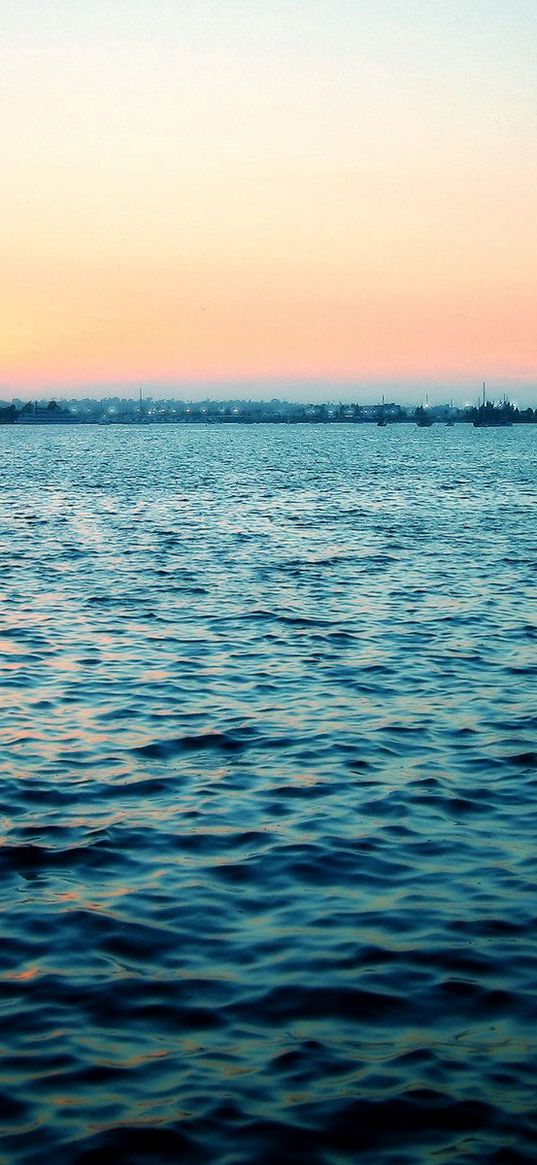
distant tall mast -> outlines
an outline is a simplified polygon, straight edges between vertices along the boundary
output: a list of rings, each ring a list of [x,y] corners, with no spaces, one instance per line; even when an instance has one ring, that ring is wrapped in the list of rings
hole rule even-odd
[[[483,381],[483,389],[482,387],[483,401],[482,400],[483,406],[484,406],[486,402],[486,383],[487,382]]]

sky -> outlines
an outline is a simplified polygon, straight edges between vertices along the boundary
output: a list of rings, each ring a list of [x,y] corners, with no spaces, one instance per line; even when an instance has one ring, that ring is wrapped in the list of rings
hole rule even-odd
[[[491,390],[537,404],[537,69],[537,4],[532,0],[4,0],[0,7],[0,88],[2,100],[0,383],[3,395],[99,395],[146,386],[160,395],[220,395],[271,396],[370,399],[382,389],[398,399],[419,391],[471,399],[485,378]]]

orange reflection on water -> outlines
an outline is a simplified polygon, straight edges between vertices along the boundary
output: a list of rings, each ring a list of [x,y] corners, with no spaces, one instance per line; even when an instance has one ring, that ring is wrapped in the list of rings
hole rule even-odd
[[[20,645],[13,641],[9,639],[0,639],[0,652],[4,654],[12,654],[21,655],[21,649]]]
[[[56,589],[58,590],[42,591],[37,595],[35,600],[38,605],[64,603],[67,601],[67,597],[61,589]]]
[[[48,742],[50,735],[40,731],[33,726],[29,728],[17,725],[17,735],[15,738],[12,736],[13,728],[9,729],[8,727],[0,729],[0,733],[2,737],[9,735],[9,742],[13,747],[22,742],[27,740]]]
[[[40,973],[38,966],[32,966],[24,970],[13,973],[6,973],[3,977],[4,980],[15,981],[27,981],[37,977]]]
[[[80,670],[80,665],[76,660],[69,656],[57,656],[44,661],[47,667],[57,670],[71,672]]]
[[[310,772],[303,773],[291,774],[291,780],[295,783],[309,787],[313,787],[320,783],[321,779],[319,775],[316,775]]]
[[[149,1062],[159,1059],[164,1059],[169,1057],[170,1053],[169,1049],[147,1051],[130,1057],[120,1059],[120,1064],[121,1068],[127,1069],[139,1067]],[[103,1061],[112,1066],[116,1066],[114,1061],[110,1060]]]

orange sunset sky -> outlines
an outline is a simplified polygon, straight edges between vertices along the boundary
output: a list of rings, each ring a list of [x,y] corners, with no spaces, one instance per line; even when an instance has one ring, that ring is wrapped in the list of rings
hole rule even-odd
[[[206,395],[240,383],[251,395],[370,397],[382,385],[408,396],[412,384],[467,397],[485,378],[492,388],[537,403],[536,293],[537,253],[537,4],[523,0],[256,0],[3,0],[0,17],[0,83],[3,93],[1,217],[2,221],[2,311],[0,315],[0,381],[2,396],[102,394],[113,384],[125,394],[142,384],[162,395]]]

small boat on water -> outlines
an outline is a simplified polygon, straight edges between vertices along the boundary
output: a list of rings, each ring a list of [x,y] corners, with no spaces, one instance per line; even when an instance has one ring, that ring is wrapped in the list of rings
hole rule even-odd
[[[421,405],[416,408],[414,416],[418,427],[431,427],[433,424],[433,420],[424,407]]]
[[[377,427],[387,427],[387,418],[385,410],[385,398],[383,394],[382,396],[381,402],[376,406],[375,411],[376,421]]]
[[[512,427],[513,421],[509,411],[505,406],[497,406],[488,402],[486,405],[479,407],[472,423],[474,427],[484,428],[493,427]]]
[[[473,427],[485,428],[494,427],[511,427],[513,423],[512,420],[500,418],[492,419],[488,418],[482,419],[478,418],[473,420]]]

